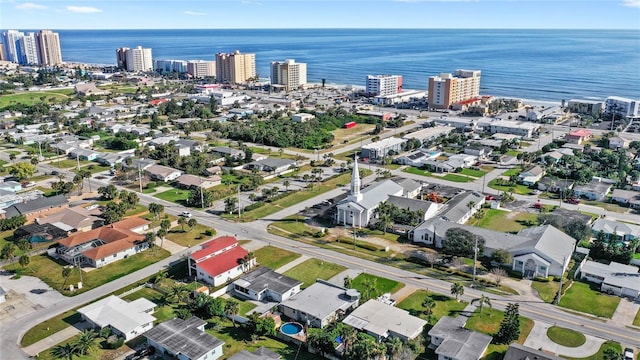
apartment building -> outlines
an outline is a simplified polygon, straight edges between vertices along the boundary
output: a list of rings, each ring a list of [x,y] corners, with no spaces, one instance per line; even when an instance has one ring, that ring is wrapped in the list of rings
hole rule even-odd
[[[286,92],[299,88],[307,83],[307,63],[297,63],[292,59],[288,59],[283,62],[271,62],[271,84],[283,86]]]
[[[116,49],[117,67],[121,69],[126,69],[127,67],[126,57],[126,53],[131,49],[127,47],[124,47]]]
[[[62,54],[60,44],[59,34],[50,30],[42,30],[34,35],[35,37],[37,45],[39,60],[39,64],[43,66],[54,66],[62,64]]]
[[[38,54],[38,50],[35,33],[28,33],[18,38],[17,45],[17,51],[18,63],[24,65],[39,65],[40,63]]]
[[[127,71],[136,72],[143,71],[141,72],[149,71],[153,71],[152,48],[143,48],[142,46],[138,46],[135,48],[125,50],[126,66]]]
[[[12,61],[10,62],[18,63],[18,39],[25,35],[23,33],[17,30],[8,30],[2,34],[2,40],[5,50],[5,54],[7,61]]]
[[[629,116],[634,117],[639,115],[640,111],[640,101],[627,98],[619,97],[615,96],[611,96],[606,99],[605,104],[605,112],[610,114],[614,114],[617,116]]]
[[[232,53],[217,53],[215,57],[216,65],[216,77],[218,83],[238,84],[245,83],[249,80],[256,77],[255,54],[241,54],[239,50]]]
[[[402,75],[367,75],[366,82],[366,93],[371,96],[389,96],[397,94],[402,92]]]
[[[193,78],[201,78],[212,77],[216,76],[216,61],[195,60],[191,60],[187,62],[187,68],[186,72]]]
[[[429,78],[428,91],[428,99],[429,107],[437,109],[447,109],[453,104],[473,99],[479,97],[480,93],[480,88],[481,70],[467,70],[457,69],[454,74],[448,73],[443,73],[438,76],[433,76]]]

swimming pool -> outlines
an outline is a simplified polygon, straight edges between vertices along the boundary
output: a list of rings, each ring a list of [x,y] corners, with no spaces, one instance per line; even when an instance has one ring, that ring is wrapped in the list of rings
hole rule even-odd
[[[300,334],[303,330],[303,328],[301,324],[293,322],[290,322],[283,324],[280,329],[280,331],[284,334],[292,336]]]

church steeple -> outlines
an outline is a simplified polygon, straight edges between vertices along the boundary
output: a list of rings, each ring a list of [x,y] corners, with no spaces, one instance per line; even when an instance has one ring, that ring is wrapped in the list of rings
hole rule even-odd
[[[353,170],[351,178],[351,186],[350,191],[351,189],[350,197],[352,201],[358,202],[362,199],[362,195],[360,191],[361,186],[361,182],[359,174],[358,165],[358,157],[356,152],[354,159],[354,163]]]

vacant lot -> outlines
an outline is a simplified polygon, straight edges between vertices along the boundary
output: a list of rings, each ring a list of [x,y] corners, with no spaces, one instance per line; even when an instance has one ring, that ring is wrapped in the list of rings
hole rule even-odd
[[[505,232],[510,232],[515,233],[525,228],[538,225],[537,214],[533,213],[512,211],[512,212],[494,209],[487,209],[482,219],[478,220],[472,218],[470,222],[479,227]]]
[[[502,320],[504,316],[503,312],[498,310],[487,308],[485,308],[481,314],[477,309],[464,326],[469,329],[491,335],[496,334],[499,329]],[[533,327],[534,323],[532,320],[522,316],[520,316],[520,335],[516,342],[516,343],[521,344],[525,341],[530,332]],[[484,359],[502,359],[509,345],[502,345],[490,344],[485,355]]]
[[[392,294],[404,287],[405,285],[396,281],[373,275],[364,273],[362,273],[353,279],[352,283],[352,287],[358,290],[362,294],[369,298],[374,298],[386,293]],[[374,289],[370,289],[368,284],[372,285]]]
[[[342,128],[332,131],[334,138],[333,145],[337,145],[342,144],[346,141],[348,142],[356,140],[361,138],[365,136],[375,129],[375,125],[369,124],[357,124],[355,127],[347,129]]]
[[[303,282],[302,288],[306,288],[316,282],[317,279],[327,280],[347,269],[343,266],[317,259],[309,259],[304,262],[285,272],[284,275],[288,276],[295,279]]]
[[[559,304],[561,306],[570,309],[595,315],[600,317],[611,318],[615,311],[620,301],[620,297],[610,295],[606,295],[590,288],[590,284],[575,281],[562,297]]]
[[[190,190],[178,189],[172,189],[153,195],[153,196],[163,200],[173,202],[182,205],[186,205],[186,202],[189,197]]]
[[[215,234],[215,230],[209,227],[199,224],[192,228],[190,228],[185,224],[184,226],[178,225],[180,226],[175,227],[168,232],[166,239],[171,241],[182,246],[191,247],[196,245],[211,238]],[[211,235],[207,235],[207,231],[211,231]]]
[[[286,264],[300,257],[300,254],[294,253],[284,249],[269,245],[259,249],[254,252],[258,264],[268,267],[274,270],[276,270]]]
[[[51,92],[30,92],[28,93],[13,94],[7,95],[3,95],[0,99],[0,110],[8,106],[13,105],[21,104],[29,106],[33,105],[37,103],[46,103],[50,105],[57,103],[69,97],[62,94]]]
[[[409,311],[412,315],[421,317],[427,321],[428,317],[422,304],[427,297],[431,297],[435,301],[436,305],[432,312],[430,324],[433,325],[443,316],[450,316],[455,317],[466,307],[467,303],[465,302],[460,302],[450,297],[422,290],[418,290],[409,296],[396,306],[400,308]]]

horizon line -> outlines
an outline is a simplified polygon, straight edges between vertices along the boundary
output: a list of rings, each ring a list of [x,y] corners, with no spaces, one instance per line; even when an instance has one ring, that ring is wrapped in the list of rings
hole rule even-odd
[[[551,27],[547,28],[511,28],[507,27],[501,28],[484,28],[480,27],[474,28],[436,28],[404,27],[383,27],[379,28],[373,27],[311,27],[271,28],[267,27],[247,28],[236,27],[216,28],[126,28],[50,28],[43,28],[41,29],[62,30],[85,31],[116,31],[139,30],[527,30],[531,31],[558,30],[567,30],[618,31],[622,30],[629,31],[640,31],[640,28],[555,28]],[[34,30],[38,30],[35,28],[8,27],[0,29],[2,31],[15,29]]]

